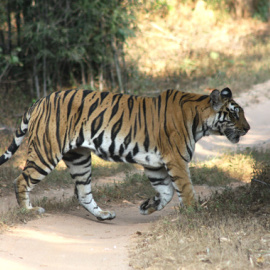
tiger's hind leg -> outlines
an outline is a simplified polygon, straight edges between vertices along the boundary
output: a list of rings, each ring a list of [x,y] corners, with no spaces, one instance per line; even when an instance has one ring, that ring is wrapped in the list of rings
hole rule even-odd
[[[156,190],[157,194],[152,198],[147,199],[146,201],[141,204],[140,209],[140,213],[144,215],[147,215],[159,210],[163,209],[171,200],[173,196],[174,192],[174,190],[171,179],[167,172],[167,170],[163,167],[161,168],[155,169],[145,168],[145,173],[148,177],[154,189]]]
[[[91,153],[89,149],[85,148],[79,148],[70,151],[64,155],[63,159],[66,164],[68,168],[72,178],[76,180],[75,185],[75,193],[80,204],[88,211],[95,216],[98,220],[110,220],[115,218],[115,213],[108,211],[104,211],[98,206],[93,197],[91,186]]]
[[[52,171],[53,164],[49,167],[43,165],[45,164],[39,164],[41,160],[37,159],[36,160],[35,162],[27,160],[26,165],[21,175],[13,182],[16,195],[17,201],[20,207],[29,210],[33,211],[39,214],[41,214],[45,212],[45,210],[41,207],[32,207],[30,200],[29,194],[36,184],[37,184],[48,174]]]

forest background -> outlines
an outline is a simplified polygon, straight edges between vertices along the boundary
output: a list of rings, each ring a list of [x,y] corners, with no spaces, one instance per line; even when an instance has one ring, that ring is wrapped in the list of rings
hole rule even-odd
[[[10,96],[21,96],[18,102],[25,101],[26,108],[31,102],[56,90],[74,87],[82,87],[102,91],[106,90],[123,93],[146,94],[153,90],[160,92],[166,87],[174,87],[184,89],[188,86],[190,91],[206,86],[218,86],[225,83],[232,85],[238,79],[236,75],[250,68],[255,76],[249,75],[243,87],[265,80],[265,74],[269,74],[269,63],[263,64],[265,49],[259,53],[250,50],[260,44],[268,42],[269,0],[207,0],[203,1],[187,0],[180,1],[170,0],[113,0],[109,1],[103,0],[0,0],[0,86],[2,100]],[[244,48],[246,55],[259,55],[260,66],[259,75],[254,66],[249,64],[255,59],[243,57]],[[227,33],[223,33],[227,25]],[[233,81],[226,80],[230,76]],[[168,61],[163,63],[164,58]]]

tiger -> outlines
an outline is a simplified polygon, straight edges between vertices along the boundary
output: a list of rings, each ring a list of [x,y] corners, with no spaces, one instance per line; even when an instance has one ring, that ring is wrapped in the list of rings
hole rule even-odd
[[[46,211],[41,207],[33,207],[30,201],[29,194],[33,187],[45,178],[56,166],[60,160],[64,161],[71,176],[75,183],[75,195],[82,206],[99,220],[109,220],[114,219],[116,215],[114,211],[107,211],[100,208],[94,199],[91,186],[91,152],[106,160],[139,164],[144,167],[144,171],[156,193],[156,195],[144,201],[139,208],[141,214],[147,215],[164,208],[171,200],[175,191],[179,198],[181,205],[193,207],[196,202],[188,165],[192,158],[195,149],[195,145],[202,137],[210,135],[224,135],[231,143],[238,143],[241,137],[247,133],[250,127],[245,117],[243,109],[233,100],[231,90],[227,87],[222,90],[213,89],[209,95],[191,93],[170,89],[155,97],[148,97],[97,91],[76,89],[53,92],[49,95],[38,100],[24,113],[20,126],[16,131],[12,142],[6,151],[0,158],[0,165],[9,160],[19,147],[28,130],[28,151],[25,166],[22,172],[14,181],[14,185],[17,201],[20,207],[42,214]]]

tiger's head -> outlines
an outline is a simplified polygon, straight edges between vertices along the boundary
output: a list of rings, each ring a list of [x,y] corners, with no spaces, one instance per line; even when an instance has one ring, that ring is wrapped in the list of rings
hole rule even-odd
[[[211,128],[211,133],[216,134],[224,135],[233,143],[239,143],[240,137],[245,135],[249,131],[250,127],[245,117],[243,109],[232,99],[232,93],[229,88],[225,88],[221,91],[216,89],[211,92],[210,97],[212,107],[216,113],[216,116],[213,124]]]

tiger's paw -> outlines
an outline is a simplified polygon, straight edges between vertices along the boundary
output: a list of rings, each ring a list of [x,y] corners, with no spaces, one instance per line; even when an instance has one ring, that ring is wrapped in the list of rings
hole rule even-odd
[[[99,214],[99,216],[96,216],[97,219],[101,221],[107,220],[111,220],[115,218],[116,216],[115,212],[113,210],[112,212],[108,211],[101,211]]]
[[[36,215],[40,215],[45,213],[45,209],[41,207],[38,207],[24,208],[25,207],[21,208],[22,213],[23,212],[26,212],[31,213]]]
[[[160,210],[159,207],[160,203],[160,199],[156,199],[155,197],[151,198],[150,198],[146,200],[146,201],[141,204],[140,209],[140,213],[143,215],[148,215],[158,210]]]
[[[38,214],[44,214],[45,213],[45,209],[41,207],[34,207],[30,210]]]

